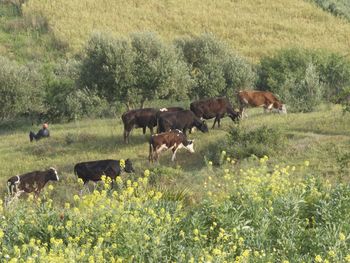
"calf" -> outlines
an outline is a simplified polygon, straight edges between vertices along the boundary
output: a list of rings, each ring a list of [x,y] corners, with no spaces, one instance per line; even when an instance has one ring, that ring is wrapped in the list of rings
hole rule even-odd
[[[238,121],[240,116],[239,113],[233,110],[232,106],[227,98],[222,97],[220,98],[214,98],[199,100],[200,101],[195,101],[190,104],[190,108],[193,113],[198,117],[202,119],[210,119],[215,118],[214,123],[212,127],[213,129],[215,126],[216,122],[218,123],[218,127],[220,127],[220,119],[226,115],[227,114],[232,120],[233,121]]]
[[[237,95],[239,104],[240,104],[240,113],[241,117],[243,117],[244,111],[246,106],[258,107],[262,107],[264,108],[264,112],[271,111],[272,109],[276,109],[279,113],[287,113],[285,105],[276,98],[276,97],[273,93],[266,91],[260,91],[252,90],[250,91],[239,91]]]
[[[53,181],[59,181],[59,177],[55,168],[50,168],[49,170],[43,171],[35,171],[24,174],[11,177],[7,182],[8,191],[10,196],[15,197],[13,196],[19,197],[23,192],[29,193],[34,192],[36,198],[38,197],[42,189],[48,181],[52,180]]]
[[[172,157],[172,161],[175,161],[176,157],[176,153],[178,149],[184,148],[188,150],[189,152],[194,153],[194,140],[188,140],[183,132],[179,130],[172,130],[172,131],[156,134],[151,136],[149,144],[149,162],[157,161],[161,152],[164,150],[171,149],[173,153]]]
[[[156,113],[157,115],[157,109],[151,108],[145,108],[143,109],[137,109],[128,111],[124,113],[121,117],[124,125],[124,141],[125,143],[129,143],[129,136],[131,131],[134,127],[137,128],[142,128],[143,130],[143,134],[147,133],[146,132],[146,130],[147,126],[150,130],[151,134],[153,134],[153,129],[157,124]]]
[[[160,132],[164,132],[176,129],[182,130],[185,135],[186,135],[186,131],[193,128],[194,127],[198,128],[200,131],[205,132],[203,133],[208,132],[208,128],[205,122],[201,120],[197,117],[195,115],[192,111],[188,110],[182,110],[184,111],[180,111],[165,113],[162,114],[159,119],[158,122],[159,127],[158,128]]]
[[[134,168],[133,168],[131,160],[127,159],[124,163],[119,160],[106,159],[108,160],[99,160],[95,161],[83,162],[79,163],[74,166],[74,172],[77,176],[83,180],[85,186],[90,181],[96,182],[101,180],[101,177],[104,175],[112,179],[112,187],[117,176],[119,176],[123,170],[128,173],[134,172]]]

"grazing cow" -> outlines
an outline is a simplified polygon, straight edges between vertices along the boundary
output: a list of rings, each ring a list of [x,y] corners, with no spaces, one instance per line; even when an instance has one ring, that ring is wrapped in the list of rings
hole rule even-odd
[[[163,108],[159,109],[156,115],[157,123],[157,133],[161,132],[159,130],[159,123],[158,123],[160,116],[161,116],[165,113],[172,112],[181,111],[185,109],[181,107],[166,107],[168,108]]]
[[[197,101],[195,101],[190,104],[190,108],[193,113],[198,117],[202,119],[210,119],[215,118],[214,123],[212,127],[213,128],[214,128],[217,121],[219,129],[220,127],[220,119],[223,117],[227,114],[232,120],[233,121],[238,121],[239,119],[239,113],[233,110],[232,106],[227,98],[221,97],[223,98],[215,98],[205,99]]]
[[[183,132],[179,130],[173,130],[171,131],[152,135],[150,139],[149,146],[149,162],[157,161],[161,152],[164,150],[171,149],[173,153],[172,157],[172,161],[175,161],[176,157],[176,153],[178,149],[184,148],[188,150],[189,152],[194,153],[194,140],[188,140]]]
[[[29,193],[34,192],[36,198],[38,197],[42,189],[48,181],[52,180],[53,181],[59,181],[59,177],[55,168],[50,168],[49,170],[43,171],[35,171],[24,174],[11,177],[7,182],[8,191],[10,196],[15,197],[19,197],[23,192]]]
[[[273,109],[277,110],[280,113],[287,113],[285,105],[277,99],[275,95],[273,93],[266,91],[259,91],[253,90],[249,91],[239,91],[237,95],[238,95],[238,101],[240,105],[240,114],[242,118],[246,106],[258,107],[262,107],[264,108],[264,112],[270,111]]]
[[[74,172],[77,176],[83,180],[85,187],[89,181],[93,181],[95,183],[101,180],[101,177],[104,175],[112,179],[112,188],[116,177],[120,175],[123,170],[128,173],[134,172],[134,168],[133,168],[131,160],[127,159],[124,163],[119,160],[106,159],[108,160],[99,160],[95,161],[83,162],[79,163],[74,166]]]
[[[125,143],[129,143],[129,135],[131,131],[134,127],[137,128],[142,128],[143,130],[143,134],[147,133],[146,132],[146,130],[147,126],[150,130],[151,134],[153,134],[153,129],[157,124],[156,113],[157,115],[157,109],[151,108],[146,108],[142,109],[138,109],[132,110],[126,112],[122,115],[122,119],[124,126],[124,141]]]
[[[187,129],[191,129],[194,127],[198,128],[200,131],[204,132],[208,132],[208,128],[205,122],[201,120],[197,117],[195,115],[192,111],[188,110],[182,110],[184,111],[180,111],[165,113],[162,114],[159,119],[158,122],[159,127],[158,128],[160,132],[165,132],[171,130],[177,129],[182,130],[185,135],[186,135],[186,133]]]

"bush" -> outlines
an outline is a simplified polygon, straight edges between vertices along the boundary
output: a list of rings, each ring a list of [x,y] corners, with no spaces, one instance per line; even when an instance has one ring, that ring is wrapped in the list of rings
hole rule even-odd
[[[18,64],[3,57],[0,57],[0,119],[4,120],[18,116],[20,114],[30,114],[39,111],[42,106],[43,91],[40,88],[40,80],[36,65],[32,64],[23,66]]]
[[[175,41],[175,44],[182,54],[184,59],[191,69],[191,76],[195,83],[191,93],[191,98],[196,98],[222,96],[233,96],[234,92],[243,88],[250,87],[253,83],[255,79],[255,74],[250,64],[243,58],[231,51],[227,44],[218,40],[212,34],[202,34],[204,35],[192,38],[179,39]]]
[[[259,73],[258,88],[262,90],[268,90],[273,92],[280,96],[285,103],[290,105],[292,111],[306,112],[314,110],[317,105],[321,102],[323,98],[328,101],[335,102],[344,89],[350,86],[350,62],[344,57],[337,54],[324,52],[315,52],[307,50],[297,49],[282,50],[272,57],[263,57],[259,66]]]
[[[78,89],[76,82],[79,67],[79,63],[73,60],[66,63],[67,62],[62,62],[55,66],[51,74],[46,81],[46,94],[45,103],[47,108],[46,115],[50,121],[69,121],[79,119],[83,117],[100,117],[108,107],[107,102],[99,97],[95,92],[84,88]]]
[[[138,107],[143,107],[145,102],[150,100],[168,98],[182,98],[187,97],[187,93],[192,83],[188,73],[188,69],[185,63],[180,60],[178,55],[173,47],[165,45],[154,33],[135,33],[130,36],[130,40],[118,38],[114,38],[101,34],[97,34],[93,35],[88,44],[86,50],[86,57],[84,58],[80,74],[79,82],[82,87],[86,87],[91,91],[95,91],[101,96],[111,103],[120,102],[125,104],[128,109]]]

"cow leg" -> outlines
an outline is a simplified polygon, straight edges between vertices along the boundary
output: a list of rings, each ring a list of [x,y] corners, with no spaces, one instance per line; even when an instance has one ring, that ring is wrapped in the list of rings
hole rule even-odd
[[[173,163],[176,159],[176,153],[178,148],[176,147],[175,146],[172,150],[173,154],[172,157],[171,161],[172,160]]]
[[[124,139],[124,143],[129,143],[129,134],[130,132],[124,129],[124,135],[123,133]]]
[[[218,128],[220,128],[220,124],[221,118],[219,115],[218,120]]]
[[[141,128],[143,129],[143,134],[147,133],[146,132],[146,126]]]
[[[214,122],[212,128],[213,130],[214,128],[218,118],[218,116],[216,116],[214,120]]]

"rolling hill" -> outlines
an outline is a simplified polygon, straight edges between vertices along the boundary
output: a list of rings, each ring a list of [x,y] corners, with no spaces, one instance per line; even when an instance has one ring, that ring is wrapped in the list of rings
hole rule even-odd
[[[171,41],[176,37],[200,34],[204,32],[212,32],[242,54],[256,61],[263,55],[268,55],[281,48],[294,47],[300,47],[312,49],[325,49],[342,53],[347,53],[350,41],[350,24],[344,19],[335,17],[309,2],[298,0],[289,1],[257,0],[222,0],[218,1],[202,0],[176,0],[158,1],[154,0],[146,1],[137,0],[129,1],[63,0],[51,1],[29,0],[23,8],[25,16],[33,18],[39,14],[47,19],[49,25],[55,36],[69,44],[72,52],[77,52],[82,48],[93,31],[105,31],[115,35],[126,36],[132,32],[145,31],[157,32],[162,38]]]

